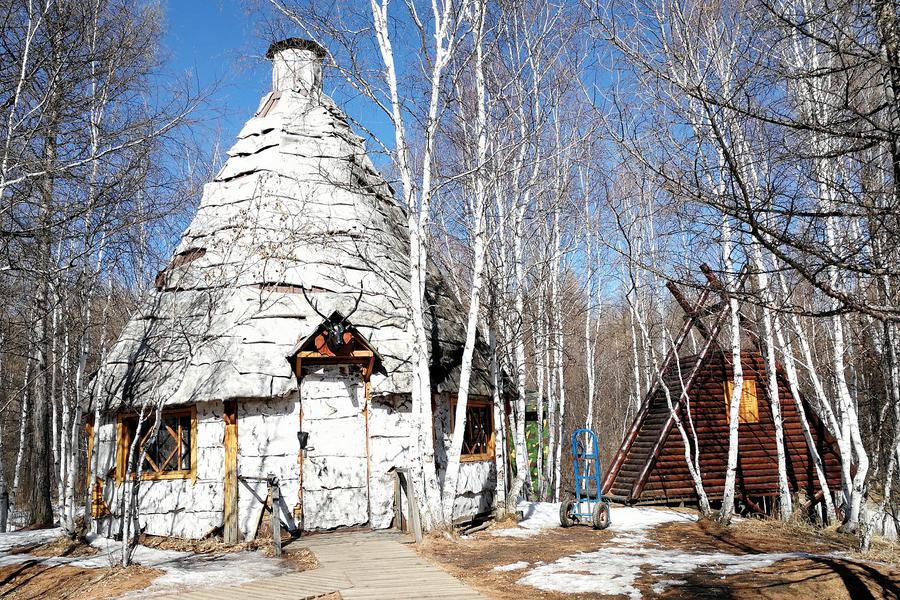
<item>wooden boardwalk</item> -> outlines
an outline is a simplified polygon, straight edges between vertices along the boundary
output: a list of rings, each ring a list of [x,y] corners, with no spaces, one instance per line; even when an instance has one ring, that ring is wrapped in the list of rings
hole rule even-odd
[[[456,599],[463,600],[485,599],[485,597],[467,586],[446,572],[428,563],[418,555],[410,544],[407,536],[394,532],[353,532],[316,535],[299,539],[285,549],[287,553],[293,548],[309,548],[316,556],[320,567],[310,571],[299,572],[239,585],[213,588],[171,596],[180,600],[228,600],[232,599],[285,600],[303,600],[338,591],[345,600]]]

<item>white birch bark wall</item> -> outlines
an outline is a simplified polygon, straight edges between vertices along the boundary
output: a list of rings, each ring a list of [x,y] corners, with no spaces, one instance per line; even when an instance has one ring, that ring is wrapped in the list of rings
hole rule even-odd
[[[460,462],[456,486],[456,497],[454,502],[452,518],[457,520],[489,512],[493,509],[494,493],[496,485],[496,467],[492,458],[480,461],[468,462]],[[435,410],[435,434],[438,441],[436,445],[436,454],[439,478],[443,479],[447,461],[446,448],[450,446],[451,430],[451,414],[449,400],[446,396],[440,396],[440,401]]]
[[[223,508],[224,454],[222,443],[224,431],[222,402],[206,402],[197,405],[197,429],[196,450],[198,454],[196,481],[190,479],[144,480],[141,484],[138,501],[140,526],[144,532],[153,535],[189,538],[202,538],[222,525]],[[120,495],[130,489],[130,483],[116,483],[115,476],[116,454],[116,419],[106,417],[99,428],[98,475],[104,483],[104,501],[114,513],[119,505]],[[101,520],[100,532],[109,535],[117,533],[119,515],[114,514]]]
[[[409,395],[394,395],[371,398],[370,402],[369,427],[371,460],[370,485],[371,526],[377,530],[391,527],[394,516],[394,475],[391,469],[407,467],[410,463],[413,451],[410,445],[410,435],[415,423],[412,413],[411,399]],[[405,495],[401,508],[408,519]]]
[[[238,525],[241,536],[245,539],[252,539],[257,532],[268,491],[265,479],[270,472],[278,478],[283,504],[278,508],[282,523],[292,529],[296,527],[293,517],[293,509],[299,501],[300,476],[298,463],[299,443],[297,436],[300,420],[300,408],[296,392],[283,397],[264,400],[246,400],[238,402],[237,408],[238,454],[237,458],[238,480]],[[219,489],[219,495],[224,491],[224,469]],[[220,444],[216,450],[221,453],[224,468],[224,449]]]

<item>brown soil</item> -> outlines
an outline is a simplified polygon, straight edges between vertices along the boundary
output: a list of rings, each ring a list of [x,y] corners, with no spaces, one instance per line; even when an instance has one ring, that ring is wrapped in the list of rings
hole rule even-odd
[[[218,538],[212,537],[197,540],[142,534],[139,541],[141,545],[157,549],[183,552],[219,554],[242,551],[252,549],[250,544],[243,543],[233,544],[227,544]]]
[[[55,566],[43,564],[37,561],[29,561],[24,563],[0,568],[0,598],[14,600],[60,600],[64,599],[97,600],[116,597],[127,592],[144,588],[163,572],[158,570],[135,565],[126,568],[92,569],[69,566]]]
[[[722,527],[710,522],[665,524],[649,531],[646,546],[698,552],[723,552],[735,554],[748,554],[768,552],[805,552],[818,555],[847,552],[847,559],[821,556],[781,561],[770,567],[724,577],[710,573],[701,568],[689,575],[669,578],[687,580],[686,584],[668,588],[660,597],[649,589],[657,578],[647,573],[636,585],[646,597],[689,598],[855,599],[900,598],[900,571],[895,564],[873,561],[899,556],[895,546],[882,544],[870,555],[862,556],[852,552],[857,539],[829,530],[823,531],[800,525],[792,526],[755,521],[744,521],[731,527]],[[615,534],[609,531],[595,531],[583,526],[569,529],[551,529],[530,538],[492,537],[489,532],[479,532],[466,539],[452,536],[432,536],[427,539],[420,551],[424,556],[491,598],[507,600],[535,599],[574,600],[609,597],[596,594],[567,594],[543,591],[517,583],[525,571],[494,571],[493,567],[521,561],[550,563],[565,556],[602,549]]]
[[[62,536],[54,540],[37,546],[29,550],[28,553],[35,556],[44,557],[78,557],[89,556],[97,554],[98,550],[92,547],[82,540],[73,540],[66,536]]]
[[[299,548],[287,548],[283,550],[282,559],[292,566],[298,571],[305,571],[314,569],[318,567],[318,562],[313,552],[306,548],[297,547]]]
[[[84,568],[67,565],[48,565],[37,559],[16,565],[0,568],[0,599],[22,600],[53,599],[97,600],[116,597],[127,592],[143,589],[164,572],[160,570],[134,565],[128,567]],[[258,550],[269,556],[273,555],[271,539],[239,544],[225,544],[217,539],[191,540],[142,535],[140,543],[154,548],[196,553],[213,557],[230,552]],[[28,554],[37,557],[78,557],[96,554],[97,550],[81,541],[74,541],[64,536],[39,545],[16,547],[7,554]],[[281,559],[285,565],[301,572],[318,566],[315,557],[307,548],[297,548],[284,551]],[[320,600],[342,600],[338,593],[322,596]]]

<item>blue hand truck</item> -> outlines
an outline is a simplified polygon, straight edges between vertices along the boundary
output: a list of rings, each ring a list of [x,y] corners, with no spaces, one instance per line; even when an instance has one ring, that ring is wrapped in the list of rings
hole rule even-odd
[[[574,473],[574,494],[563,500],[560,509],[560,521],[562,526],[567,528],[579,523],[591,523],[596,530],[606,529],[611,523],[609,503],[603,500],[602,494],[600,457],[596,434],[591,430],[582,428],[575,431],[572,436],[571,443]]]

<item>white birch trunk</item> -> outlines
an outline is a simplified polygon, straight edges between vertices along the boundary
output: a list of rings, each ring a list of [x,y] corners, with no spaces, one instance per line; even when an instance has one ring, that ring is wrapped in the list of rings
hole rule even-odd
[[[63,384],[60,391],[61,412],[59,437],[59,451],[60,461],[58,474],[59,478],[58,487],[59,500],[61,515],[61,521],[65,521],[64,516],[67,512],[66,496],[66,487],[70,465],[73,460],[72,452],[77,452],[77,448],[69,444],[70,434],[69,430],[71,418],[70,401],[67,392],[70,380],[69,360],[70,356],[70,346],[69,329],[64,327],[63,354],[61,366]]]
[[[537,439],[536,468],[538,480],[537,496],[540,501],[544,501],[546,497],[546,480],[544,468],[545,442],[545,432],[544,428],[545,414],[544,408],[546,403],[545,394],[545,363],[547,359],[546,347],[543,341],[546,337],[546,328],[544,316],[542,311],[543,303],[543,286],[539,285],[535,311],[536,317],[535,335],[533,340],[534,348],[534,353],[537,358],[535,362],[537,385],[537,416],[538,420],[537,427]]]
[[[49,390],[46,391],[50,405],[51,413],[50,417],[51,427],[51,446],[53,465],[51,471],[51,477],[59,477],[61,467],[59,425],[60,408],[57,394],[58,380],[57,376],[59,363],[58,348],[59,312],[60,299],[57,295],[58,291],[58,282],[51,278],[51,298],[54,305],[52,311],[50,330],[50,358],[48,367],[50,372]],[[62,481],[58,479],[57,487],[56,500],[54,508],[58,509],[62,500]]]
[[[26,446],[26,437],[27,425],[30,420],[30,404],[31,384],[30,380],[31,376],[32,360],[29,350],[26,360],[26,365],[23,388],[24,387],[20,413],[19,434],[19,440],[14,469],[11,496],[14,504],[18,507],[18,492],[20,485],[23,459]]]
[[[526,386],[527,372],[524,331],[525,295],[525,271],[521,229],[524,222],[524,206],[517,208],[517,235],[513,245],[514,261],[514,270],[516,282],[514,303],[518,329],[514,335],[513,346],[514,367],[516,372],[515,425],[514,440],[516,452],[516,477],[511,487],[509,502],[516,502],[523,488],[532,486],[528,461],[525,414],[526,410]]]
[[[767,389],[774,423],[778,480],[779,515],[780,519],[786,521],[790,519],[793,509],[790,488],[788,483],[784,436],[783,420],[777,372],[776,350],[773,327],[772,312],[770,308],[772,297],[766,266],[763,261],[761,248],[758,243],[753,243],[753,257],[758,271],[757,276],[758,287],[762,297],[763,332],[767,378]]]
[[[476,113],[477,129],[477,164],[473,175],[474,183],[474,203],[472,207],[474,256],[465,341],[460,368],[460,376],[451,445],[447,455],[448,462],[444,479],[443,502],[443,516],[445,525],[452,525],[462,445],[465,429],[467,404],[472,364],[479,318],[486,250],[486,199],[487,121],[486,109],[487,95],[484,79],[482,46],[485,4],[483,0],[478,5],[476,20],[477,36],[475,54],[475,72],[477,107]],[[521,463],[520,453],[517,451],[517,463]],[[522,436],[524,440],[524,413]],[[520,400],[524,406],[524,395]]]
[[[636,413],[639,410],[642,404],[644,394],[641,380],[640,367],[640,361],[638,349],[638,335],[635,326],[639,319],[637,312],[636,301],[631,298],[637,294],[633,292],[634,288],[633,286],[626,295],[626,302],[629,308],[632,358],[631,362],[632,370],[632,376],[634,384],[632,405]]]
[[[554,467],[555,463],[556,449],[559,443],[557,436],[557,406],[558,372],[554,365],[555,361],[555,355],[551,341],[553,333],[552,307],[546,307],[546,334],[543,338],[546,352],[548,407],[548,432],[549,436],[548,451],[545,466],[546,474],[545,478],[547,489],[548,497],[553,498],[551,491],[554,487],[555,477]]]
[[[491,364],[494,436],[494,461],[496,477],[496,483],[494,499],[494,510],[497,517],[503,517],[506,513],[507,494],[506,485],[506,461],[507,439],[504,425],[505,421],[503,417],[505,409],[501,388],[502,383],[501,372],[497,355],[497,347],[496,336],[492,327],[489,336],[491,359]]]
[[[414,173],[405,125],[393,49],[389,33],[388,0],[370,0],[374,29],[384,66],[384,76],[389,88],[391,116],[395,137],[395,163],[401,180],[403,197],[409,213],[408,222],[410,237],[410,319],[413,337],[413,413],[418,421],[413,428],[413,445],[418,451],[413,460],[413,476],[419,488],[419,496],[422,500],[422,524],[425,529],[432,528],[441,521],[441,492],[435,467],[428,338],[425,323],[424,298],[427,270],[427,236],[432,188],[432,163],[438,124],[438,115],[443,71],[451,56],[454,40],[450,30],[454,7],[453,0],[437,0],[433,2],[435,54],[431,63],[429,101],[425,126],[421,164],[421,180],[419,185],[414,185]]]
[[[730,337],[732,367],[733,373],[733,389],[729,405],[729,445],[722,503],[718,517],[719,522],[729,523],[734,513],[736,475],[739,447],[739,424],[740,406],[743,384],[743,372],[741,356],[741,340],[739,307],[738,300],[733,294],[729,294],[728,299],[731,326]],[[732,254],[732,233],[730,224],[727,216],[723,216],[722,223],[722,249],[725,271],[729,274],[734,273]]]
[[[797,407],[803,433],[823,496],[826,508],[826,515],[828,519],[833,521],[836,515],[826,474],[825,468],[818,450],[807,419],[800,392],[799,379],[796,368],[793,352],[786,340],[780,318],[776,312],[774,322],[774,332],[783,357],[785,371],[794,402]]]

